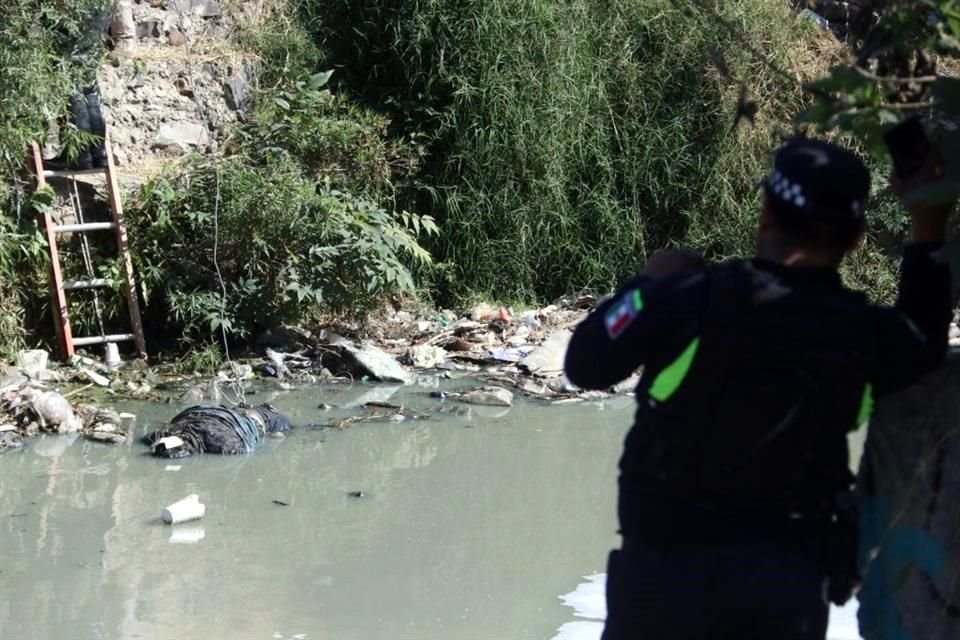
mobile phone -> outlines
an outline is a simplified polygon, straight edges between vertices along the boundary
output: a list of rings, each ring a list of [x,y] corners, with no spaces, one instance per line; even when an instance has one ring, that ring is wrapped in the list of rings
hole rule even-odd
[[[920,117],[914,116],[900,123],[886,132],[884,136],[885,142],[891,156],[895,173],[902,180],[908,179],[917,173],[924,165],[931,151],[931,146],[926,136]]]

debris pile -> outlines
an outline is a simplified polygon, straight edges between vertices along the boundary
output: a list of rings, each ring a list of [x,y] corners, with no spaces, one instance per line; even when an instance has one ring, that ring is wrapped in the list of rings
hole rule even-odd
[[[563,373],[563,360],[573,329],[597,303],[596,297],[584,295],[575,299],[566,299],[544,308],[515,313],[505,308],[480,303],[461,316],[449,311],[424,310],[419,314],[393,309],[369,320],[363,332],[329,328],[318,331],[314,336],[301,332],[289,348],[273,339],[264,359],[254,369],[263,375],[296,382],[332,381],[337,379],[408,384],[417,379],[417,374],[438,373],[448,378],[469,376],[487,383],[486,387],[445,393],[444,397],[472,403],[511,406],[513,389],[527,396],[554,401],[573,401],[606,397],[610,393],[584,392],[568,382]],[[611,391],[617,393],[633,391],[634,380]],[[271,331],[272,337],[289,331]]]
[[[27,381],[23,381],[5,385],[0,390],[0,452],[22,446],[23,438],[36,436],[44,433],[53,434],[67,434],[80,432],[89,439],[114,444],[124,444],[129,438],[128,428],[124,425],[124,415],[88,404],[71,405],[67,398],[56,391],[43,389]]]

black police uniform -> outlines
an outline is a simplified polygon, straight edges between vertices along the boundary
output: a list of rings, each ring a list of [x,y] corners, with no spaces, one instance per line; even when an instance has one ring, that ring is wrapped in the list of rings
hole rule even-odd
[[[846,434],[867,420],[874,397],[906,386],[937,365],[944,353],[950,316],[949,270],[935,258],[939,245],[917,244],[905,247],[901,269],[899,298],[894,309],[870,305],[862,294],[845,289],[834,269],[789,267],[759,259],[733,261],[658,279],[638,277],[628,282],[577,327],[566,355],[566,374],[578,387],[607,389],[643,365],[635,423],[626,438],[620,466],[618,513],[624,545],[610,554],[607,583],[608,613],[604,639],[823,639],[826,627],[828,595],[839,602],[850,596],[843,569],[855,567],[855,522],[844,528],[835,500],[851,487]]]

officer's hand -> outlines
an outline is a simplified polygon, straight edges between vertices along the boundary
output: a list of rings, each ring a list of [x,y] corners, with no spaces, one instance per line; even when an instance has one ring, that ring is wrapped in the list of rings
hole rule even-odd
[[[682,271],[703,268],[706,264],[702,255],[694,250],[685,248],[674,248],[663,250],[653,255],[639,274],[653,278],[661,278]]]
[[[890,181],[891,189],[900,199],[911,218],[912,226],[912,237],[915,242],[941,241],[945,238],[946,221],[956,202],[956,195],[921,197],[920,190],[935,184],[943,179],[943,163],[938,150],[932,150],[923,166],[920,170],[906,180],[899,178],[895,171],[891,172]]]

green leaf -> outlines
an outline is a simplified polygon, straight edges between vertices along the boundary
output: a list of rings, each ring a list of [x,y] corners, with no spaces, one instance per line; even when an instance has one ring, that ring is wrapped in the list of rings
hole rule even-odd
[[[307,86],[312,90],[318,90],[328,83],[334,72],[332,69],[327,71],[318,73],[311,76]]]
[[[274,97],[274,103],[282,109],[288,111],[292,108],[289,102],[283,98],[279,97]]]

